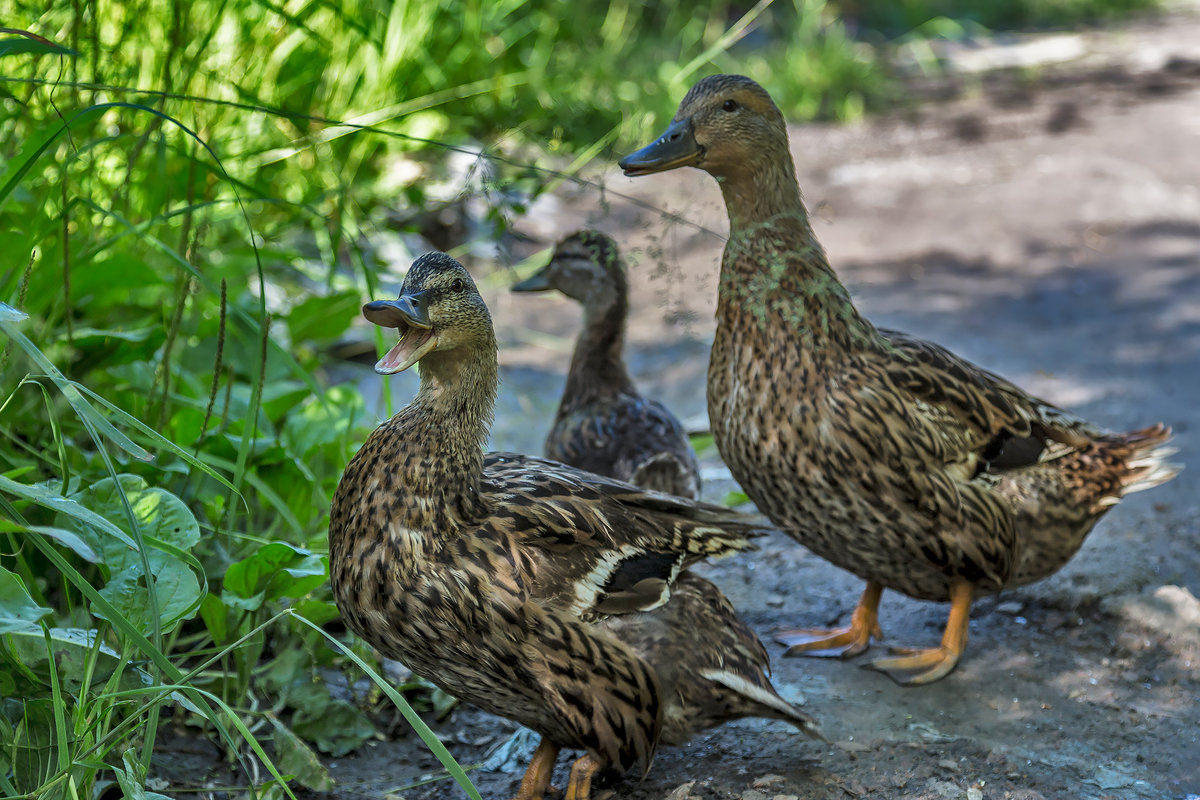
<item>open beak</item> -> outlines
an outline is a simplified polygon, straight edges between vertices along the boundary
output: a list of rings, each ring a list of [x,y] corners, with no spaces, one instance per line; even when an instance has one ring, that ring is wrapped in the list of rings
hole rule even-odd
[[[704,155],[704,148],[696,143],[690,119],[674,120],[658,139],[649,145],[621,159],[619,165],[627,176],[636,176],[665,171],[680,167],[699,164]]]
[[[396,300],[375,301],[365,304],[362,310],[364,315],[369,321],[382,327],[396,327],[400,334],[400,341],[385,354],[375,365],[375,372],[384,375],[395,374],[408,369],[436,347],[439,342],[428,316],[426,292],[415,292],[402,295]]]

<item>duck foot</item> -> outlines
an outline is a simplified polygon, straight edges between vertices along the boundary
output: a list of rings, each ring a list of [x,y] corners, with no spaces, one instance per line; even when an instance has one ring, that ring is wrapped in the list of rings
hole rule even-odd
[[[560,748],[543,736],[523,776],[519,790],[514,800],[543,800],[545,793],[550,786],[550,781],[557,756]]]
[[[563,800],[594,800],[591,791],[591,782],[600,770],[600,764],[589,755],[584,755],[575,761],[571,769],[568,785]]]
[[[872,636],[877,640],[883,638],[878,619],[878,607],[883,589],[881,585],[869,581],[852,615],[851,624],[847,627],[829,630],[817,629],[798,629],[779,632],[775,637],[776,641],[788,647],[785,656],[802,655],[812,657],[829,657],[850,658],[868,650]]]
[[[890,648],[889,651],[898,657],[879,659],[863,664],[862,668],[869,669],[883,673],[900,685],[905,686],[923,685],[934,682],[947,675],[957,666],[960,654],[943,646],[928,649],[906,648]]]
[[[940,647],[924,649],[906,648],[889,648],[896,657],[875,660],[862,666],[885,674],[902,686],[924,685],[937,681],[954,670],[966,645],[969,614],[973,591],[970,583],[956,582],[950,589],[951,607]]]

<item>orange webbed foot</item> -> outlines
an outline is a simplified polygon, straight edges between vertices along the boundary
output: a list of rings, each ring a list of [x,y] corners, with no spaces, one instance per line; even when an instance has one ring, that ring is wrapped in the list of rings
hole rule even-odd
[[[863,667],[884,673],[899,684],[906,686],[925,685],[943,678],[955,669],[965,648],[972,595],[972,586],[961,581],[950,586],[951,608],[940,647],[924,649],[906,648],[890,648],[895,657],[880,659],[867,663]]]
[[[600,763],[588,755],[584,755],[575,761],[572,766],[567,789],[563,800],[592,800],[591,784],[593,779],[600,770]]]
[[[934,682],[949,674],[957,665],[961,654],[943,646],[925,649],[905,648],[893,648],[889,650],[897,657],[878,659],[861,665],[865,668],[881,672],[903,686],[923,685]]]
[[[543,800],[545,793],[550,788],[550,781],[556,759],[560,748],[543,736],[525,772],[518,793],[513,800]]]
[[[860,654],[868,650],[872,637],[882,640],[882,632],[878,620],[878,606],[882,592],[882,586],[869,582],[855,609],[849,626],[832,630],[802,629],[783,631],[775,636],[776,641],[788,647],[785,656],[802,655],[813,657],[832,657],[849,658]]]

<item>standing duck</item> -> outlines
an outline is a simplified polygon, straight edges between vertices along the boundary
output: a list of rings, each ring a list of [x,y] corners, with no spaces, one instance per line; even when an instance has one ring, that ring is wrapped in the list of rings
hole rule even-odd
[[[627,175],[635,176],[695,165],[718,179],[731,228],[722,259],[715,335],[708,375],[708,409],[715,442],[729,469],[761,511],[811,551],[868,581],[847,628],[792,631],[780,637],[792,653],[851,656],[863,652],[880,632],[877,611],[885,587],[924,600],[951,602],[949,616],[940,647],[902,650],[868,664],[904,684],[925,684],[952,672],[965,646],[970,606],[975,597],[1034,582],[1059,570],[1075,553],[1099,518],[1125,494],[1153,487],[1175,476],[1179,467],[1164,462],[1170,430],[1161,424],[1128,433],[1106,433],[935,344],[874,326],[857,311],[812,232],[797,181],[783,117],[765,90],[747,77],[718,75],[702,79],[686,94],[669,128],[658,140],[619,162]]]
[[[496,339],[487,309],[466,269],[444,253],[431,253],[413,262],[398,300],[367,303],[363,315],[378,325],[397,328],[401,339],[375,366],[380,374],[398,373],[420,362],[420,388],[413,402],[375,430],[347,466],[334,497],[329,531],[331,578],[335,599],[349,627],[383,652],[452,694],[532,729],[543,737],[517,793],[517,800],[542,799],[560,747],[585,750],[571,770],[567,799],[588,800],[596,773],[648,767],[658,743],[681,743],[701,729],[747,715],[783,719],[811,733],[812,720],[779,697],[769,682],[767,652],[714,585],[685,569],[702,558],[745,550],[763,529],[730,509],[652,492],[548,460],[507,453],[484,453],[497,390]]]
[[[597,230],[580,230],[557,243],[549,263],[538,273],[512,287],[513,292],[534,292],[556,290],[583,304],[585,326],[577,339],[563,395],[545,443],[546,457],[646,488],[690,498],[699,497],[700,481],[697,459],[681,424],[662,403],[641,397],[622,359],[628,299],[625,269],[613,240]]]

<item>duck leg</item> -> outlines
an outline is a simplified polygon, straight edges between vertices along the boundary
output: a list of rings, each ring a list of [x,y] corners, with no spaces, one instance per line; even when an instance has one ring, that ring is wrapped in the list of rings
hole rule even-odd
[[[782,632],[775,636],[776,641],[789,647],[785,655],[804,655],[818,657],[833,657],[850,658],[868,650],[871,638],[883,639],[878,620],[878,607],[883,589],[881,584],[869,581],[852,615],[849,627],[829,630],[813,629],[799,629]]]
[[[933,649],[892,648],[890,651],[899,657],[878,659],[862,666],[880,671],[902,685],[921,685],[934,682],[948,674],[955,668],[967,642],[969,615],[973,591],[971,584],[964,582],[956,582],[950,588],[951,606],[941,645]]]
[[[560,748],[547,738],[543,736],[523,776],[519,790],[514,800],[542,800],[550,782],[556,758]]]
[[[585,754],[573,763],[568,784],[563,800],[591,800],[591,782],[600,769],[600,764],[589,754]]]

